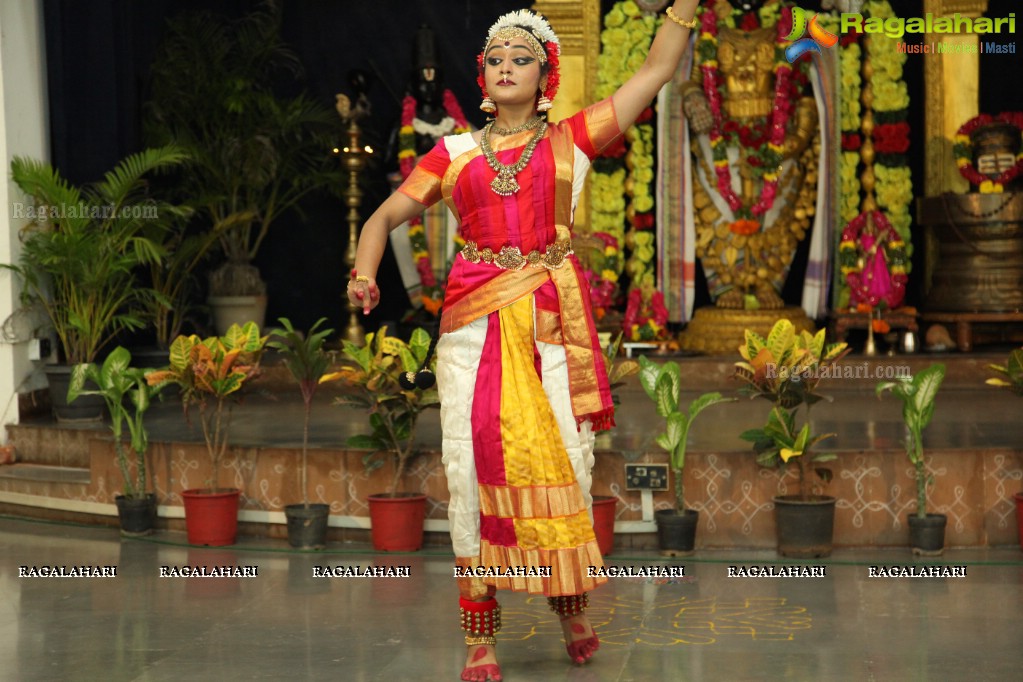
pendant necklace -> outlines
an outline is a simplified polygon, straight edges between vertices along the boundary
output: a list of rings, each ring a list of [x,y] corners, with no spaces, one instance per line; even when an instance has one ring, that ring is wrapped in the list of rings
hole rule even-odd
[[[498,174],[490,184],[492,191],[501,196],[510,196],[518,191],[520,187],[515,177],[528,163],[537,145],[544,135],[547,128],[547,123],[538,117],[536,118],[541,123],[536,127],[536,131],[526,145],[518,161],[511,165],[501,164],[490,145],[489,138],[494,125],[494,120],[485,126],[481,138],[481,148],[490,167]],[[536,124],[531,121],[526,124],[530,127]]]

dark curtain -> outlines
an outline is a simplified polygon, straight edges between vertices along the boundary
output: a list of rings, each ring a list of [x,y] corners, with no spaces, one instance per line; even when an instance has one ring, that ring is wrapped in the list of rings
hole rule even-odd
[[[423,23],[434,27],[445,79],[473,124],[482,125],[474,62],[490,23],[501,13],[531,5],[520,0],[493,0],[485,3],[468,0],[289,0],[283,4],[283,34],[306,68],[305,82],[281,87],[303,87],[330,106],[336,93],[349,91],[348,73],[359,69],[371,75],[372,118],[364,123],[365,142],[381,152],[365,176],[364,218],[389,192],[385,176],[396,164],[385,151],[400,120],[400,99],[411,80],[414,31]],[[229,16],[238,16],[258,5],[246,0],[152,0],[146,3],[129,0],[44,1],[53,163],[74,182],[93,181],[126,155],[141,149],[141,106],[146,97],[148,69],[168,18],[177,13],[209,8]],[[344,208],[339,199],[325,195],[308,200],[303,215],[283,217],[256,258],[270,289],[269,321],[286,314],[301,328],[326,315],[335,328],[342,324],[342,298],[346,276],[341,259],[348,239]],[[1020,54],[981,57],[980,110],[992,113],[1023,108],[1023,96],[1014,82],[1022,64]],[[912,144],[910,154],[915,188],[923,192],[923,55],[909,55],[904,69],[911,99]],[[369,328],[400,317],[408,305],[402,294],[389,297],[367,323]],[[785,299],[797,304],[804,259],[796,260]],[[987,16],[1002,17],[1017,10],[1016,0],[990,0]],[[380,277],[396,291],[401,289],[393,260],[387,255]],[[892,3],[903,16],[922,16],[923,3],[918,0]],[[919,304],[915,276],[910,283],[910,303]],[[819,0],[798,3],[808,10],[819,9]],[[922,272],[921,248],[914,259],[915,272]],[[1016,42],[1016,33],[995,37],[1001,42]],[[613,5],[612,0],[601,0],[605,11]]]

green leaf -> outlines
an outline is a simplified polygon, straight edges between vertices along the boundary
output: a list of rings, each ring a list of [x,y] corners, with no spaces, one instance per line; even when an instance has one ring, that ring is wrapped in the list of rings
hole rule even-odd
[[[416,367],[412,369],[417,369],[419,364],[423,363],[428,352],[431,341],[431,336],[424,328],[416,328],[411,335],[408,345],[416,361]]]
[[[678,393],[674,390],[672,381],[669,375],[663,373],[659,375],[655,389],[656,391],[656,405],[657,413],[662,417],[666,418],[678,409]]]
[[[347,446],[353,448],[362,449],[379,450],[386,449],[386,445],[378,438],[374,436],[363,434],[357,434],[347,437],[346,442]]]
[[[640,366],[639,379],[641,385],[649,398],[656,402],[657,400],[657,392],[656,387],[660,373],[660,366],[650,360],[645,356],[640,356],[638,360]]]
[[[730,402],[734,402],[738,399],[730,397],[726,398],[720,392],[713,392],[711,393],[706,393],[700,396],[689,405],[688,413],[691,421],[700,413],[705,409],[716,404]]]
[[[915,379],[914,383],[917,388],[913,397],[914,410],[920,415],[920,429],[925,428],[930,421],[934,406],[934,401],[945,375],[945,365],[941,363],[935,363],[920,372]]]

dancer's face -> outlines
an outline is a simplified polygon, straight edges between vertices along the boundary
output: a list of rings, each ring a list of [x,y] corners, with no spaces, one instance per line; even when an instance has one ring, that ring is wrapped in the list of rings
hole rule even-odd
[[[509,104],[532,101],[538,92],[540,77],[540,61],[537,56],[524,40],[513,38],[509,40],[498,38],[489,45],[484,54],[484,76],[488,92],[496,104]]]

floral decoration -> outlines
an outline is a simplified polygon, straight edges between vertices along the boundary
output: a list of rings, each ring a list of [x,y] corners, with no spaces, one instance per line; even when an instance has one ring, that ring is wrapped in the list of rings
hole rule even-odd
[[[961,175],[973,185],[978,187],[981,193],[1000,193],[1004,191],[1004,187],[1018,177],[1023,170],[1023,147],[1017,155],[1015,164],[993,178],[980,173],[972,162],[972,145],[970,137],[978,128],[995,123],[1006,123],[1016,128],[1020,133],[1023,145],[1023,112],[1004,112],[996,116],[981,114],[972,118],[960,127],[955,136],[953,150],[956,157],[956,163]]]
[[[424,308],[434,315],[438,314],[443,300],[443,287],[437,281],[432,270],[425,231],[421,215],[409,220],[408,235],[415,265],[421,281],[421,298]],[[415,126],[417,100],[410,94],[403,99],[401,125],[399,132],[399,148],[398,157],[399,167],[403,180],[409,177],[417,162]],[[437,126],[446,131],[442,134],[458,134],[469,132],[470,128],[461,108],[451,91],[446,89],[443,94],[443,104],[446,115]]]
[[[774,72],[775,86],[771,115],[759,126],[744,126],[732,121],[724,121],[722,115],[722,80],[717,59],[719,20],[712,3],[702,9],[700,16],[700,33],[696,46],[699,57],[703,88],[711,110],[712,124],[709,134],[718,191],[736,216],[747,219],[762,216],[774,206],[778,190],[778,172],[782,162],[786,135],[796,99],[797,80],[792,67],[784,56],[785,37],[791,30],[791,9],[785,6],[775,18],[776,40]],[[745,206],[733,188],[728,151],[729,147],[739,147],[746,155],[755,176],[762,180],[760,198],[751,206]],[[755,22],[750,13],[742,14],[746,23]],[[748,30],[756,26],[742,24],[741,28]],[[735,21],[734,12],[726,21]]]

